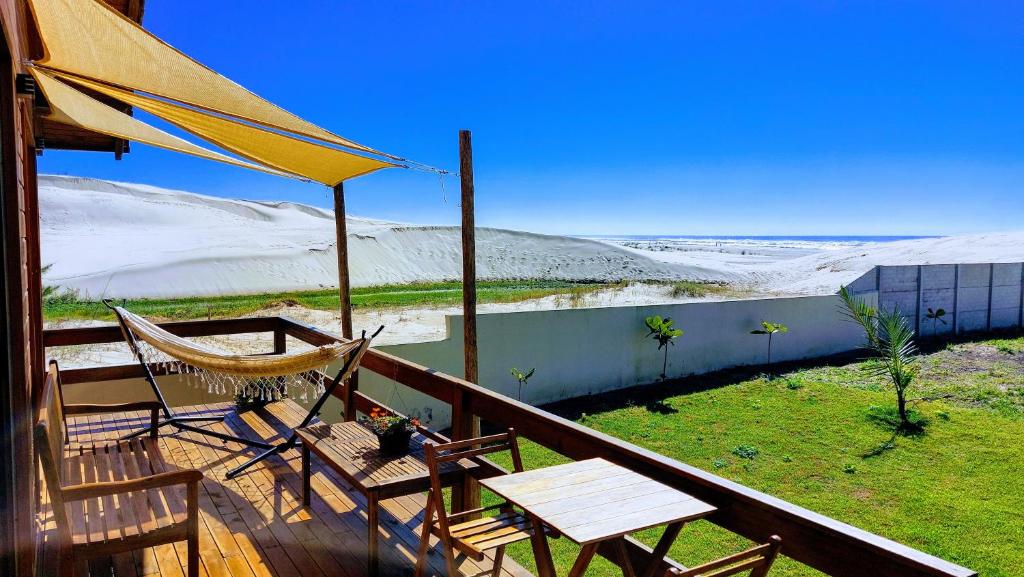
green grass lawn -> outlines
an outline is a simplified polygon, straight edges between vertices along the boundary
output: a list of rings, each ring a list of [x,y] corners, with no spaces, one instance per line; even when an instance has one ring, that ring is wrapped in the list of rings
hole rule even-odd
[[[814,367],[780,367],[781,376],[768,381],[749,370],[737,370],[561,403],[550,408],[585,425],[786,500],[976,570],[985,577],[1021,575],[1024,557],[1024,336],[951,344],[924,354],[919,384],[910,391],[911,398],[932,398],[914,403],[914,409],[929,421],[924,434],[914,437],[897,436],[870,417],[872,406],[892,406],[894,397],[881,381],[864,373],[862,362]],[[703,520],[685,528],[670,556],[690,566],[746,547],[749,543]],[[530,442],[522,450],[529,469],[564,462],[563,458]],[[567,571],[579,549],[564,540],[552,542],[559,571]],[[773,571],[773,575],[815,575],[813,571],[784,558]],[[534,567],[529,545],[519,544],[511,554],[528,569]],[[620,575],[609,563],[598,558],[589,575]],[[647,532],[638,537],[652,546],[659,533]]]
[[[250,314],[279,303],[295,304],[314,309],[337,310],[340,302],[337,289],[245,295],[164,299],[129,299],[126,306],[138,314],[159,320],[182,320],[233,317]],[[421,305],[444,306],[460,304],[462,297],[461,283],[452,281],[353,288],[352,293],[353,308],[369,307],[380,308]],[[564,295],[571,304],[588,293],[607,288],[625,286],[625,283],[599,283],[538,280],[484,281],[477,283],[478,303],[517,302],[554,295]],[[79,300],[71,293],[65,292],[44,301],[44,317],[47,322],[88,319],[114,320],[113,315],[98,301]]]

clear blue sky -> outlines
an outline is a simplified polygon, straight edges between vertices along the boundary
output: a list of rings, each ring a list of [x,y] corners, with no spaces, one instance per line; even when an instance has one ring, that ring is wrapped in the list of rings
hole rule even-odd
[[[478,225],[570,234],[948,234],[1024,228],[1024,4],[1017,2],[588,2],[400,2],[147,0],[144,25],[168,42],[257,93],[333,131],[377,148],[443,168],[457,168],[457,129],[473,129],[476,161]],[[138,145],[121,162],[97,153],[47,151],[40,162],[41,171],[140,182],[228,197],[295,200],[328,207],[328,195],[322,186],[288,181]],[[420,223],[458,222],[458,182],[418,172],[391,170],[357,179],[348,185],[349,213]]]

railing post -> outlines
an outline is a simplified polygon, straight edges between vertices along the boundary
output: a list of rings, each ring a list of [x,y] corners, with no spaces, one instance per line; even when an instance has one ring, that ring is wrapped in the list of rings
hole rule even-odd
[[[478,433],[475,429],[474,425],[478,426],[479,421],[475,419],[471,409],[471,398],[469,393],[461,388],[454,390],[452,405],[452,432],[451,436],[453,441],[462,440],[475,437]],[[480,497],[479,484],[469,478],[468,482],[455,485],[452,491],[452,511],[456,512],[480,507]]]
[[[278,355],[287,353],[287,334],[281,325],[274,329],[273,353]]]

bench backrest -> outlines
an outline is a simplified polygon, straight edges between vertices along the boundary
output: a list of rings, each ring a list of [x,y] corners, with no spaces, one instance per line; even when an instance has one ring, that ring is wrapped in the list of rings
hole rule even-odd
[[[63,477],[66,433],[59,371],[56,362],[51,362],[45,379],[38,416],[34,429],[36,447],[54,517],[62,542],[65,537],[70,541],[70,529],[61,489],[63,481]]]

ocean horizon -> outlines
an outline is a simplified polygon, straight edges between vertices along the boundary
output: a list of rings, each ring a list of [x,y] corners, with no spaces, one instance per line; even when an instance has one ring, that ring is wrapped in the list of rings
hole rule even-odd
[[[838,250],[871,244],[942,237],[939,235],[694,235],[582,235],[577,237],[635,248],[644,248],[654,250],[681,250],[726,249],[732,247],[758,250],[783,251],[790,253],[803,253],[828,250]]]
[[[635,240],[660,240],[664,239],[705,240],[721,240],[782,241],[789,240],[811,242],[888,242],[932,238],[940,238],[944,235],[569,235],[579,238],[600,239]]]

